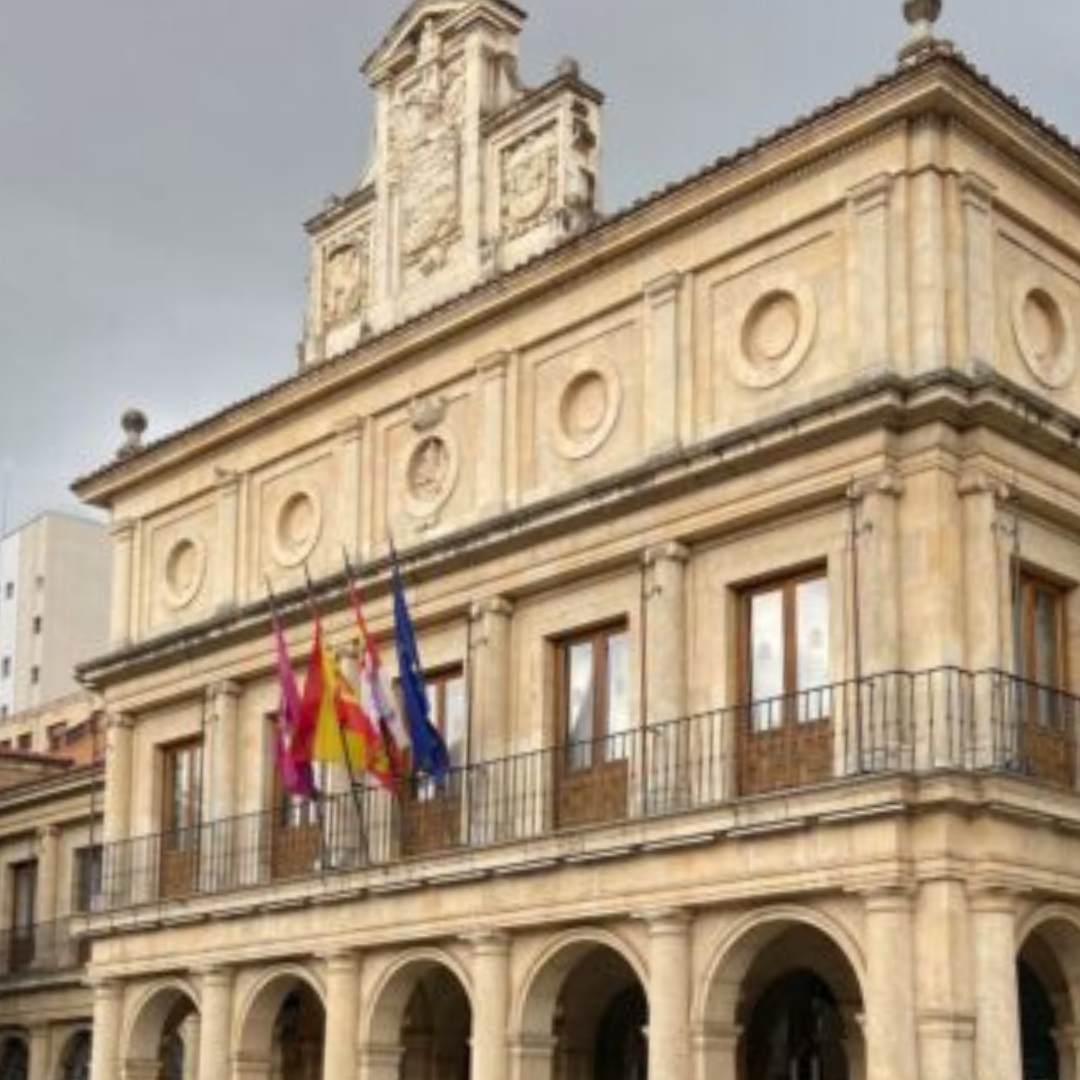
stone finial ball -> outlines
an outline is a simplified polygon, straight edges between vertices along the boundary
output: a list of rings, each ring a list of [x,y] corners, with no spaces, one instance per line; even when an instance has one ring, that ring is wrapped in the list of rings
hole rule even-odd
[[[147,429],[148,423],[146,415],[140,409],[132,408],[125,411],[121,418],[121,428],[129,438],[140,439]]]
[[[906,0],[904,7],[905,19],[912,25],[922,22],[934,23],[939,19],[942,11],[942,0]]]
[[[561,77],[568,77],[579,78],[581,69],[578,60],[572,57],[564,57],[558,64],[556,68],[557,75]]]

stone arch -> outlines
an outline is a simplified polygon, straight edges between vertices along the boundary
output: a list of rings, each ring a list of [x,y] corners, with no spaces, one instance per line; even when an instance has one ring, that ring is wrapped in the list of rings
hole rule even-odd
[[[691,1013],[700,1074],[747,1078],[768,1070],[815,1069],[827,1076],[858,1080],[865,1074],[865,1048],[858,1018],[864,1009],[865,963],[859,943],[843,924],[819,910],[803,905],[781,905],[748,914],[717,937],[705,976],[696,991]]]
[[[92,1047],[92,1027],[82,1025],[69,1033],[58,1055],[53,1074],[56,1080],[82,1080],[89,1077]]]
[[[738,995],[752,964],[763,948],[793,926],[805,927],[820,934],[840,951],[855,977],[860,997],[865,983],[865,960],[859,943],[845,926],[835,919],[814,908],[800,905],[780,905],[749,913],[719,935],[709,950],[711,958],[703,979],[696,990],[692,1008],[692,1023],[696,1030],[709,1025],[734,1024]]]
[[[1080,1014],[1080,912],[1064,904],[1053,903],[1037,907],[1017,928],[1017,979],[1020,1002],[1021,1032],[1025,1069],[1049,1074],[1039,1059],[1044,1056],[1055,1057],[1059,1076],[1066,1080],[1077,1078],[1077,1051],[1071,1039],[1063,1036],[1075,1030]]]
[[[25,1080],[29,1076],[30,1050],[29,1040],[25,1032],[20,1029],[9,1028],[0,1032],[0,1077],[10,1077],[14,1080]]]
[[[369,1056],[375,1055],[380,1071],[370,1071],[376,1067],[375,1059],[368,1062],[369,1075],[398,1077],[433,1076],[455,1080],[468,1076],[474,1009],[474,994],[470,974],[448,951],[432,948],[411,950],[388,966],[381,974],[369,996],[370,1002],[361,1024],[364,1045]]]
[[[171,978],[154,982],[144,989],[135,1000],[128,1012],[121,1043],[123,1050],[121,1060],[125,1063],[157,1061],[162,1036],[170,1017],[186,1001],[193,1012],[199,1012],[199,996],[195,988],[185,979]]]
[[[575,965],[593,948],[606,948],[619,955],[631,969],[643,987],[649,985],[646,962],[629,943],[609,930],[593,927],[582,927],[563,932],[548,943],[526,972],[511,1012],[511,1030],[522,1038],[549,1032],[551,1019],[562,982]]]
[[[564,932],[548,943],[529,967],[512,1008],[511,1023],[512,1048],[520,1080],[551,1080],[556,1076],[606,1077],[643,1074],[647,1065],[648,979],[646,963],[629,942],[611,931],[593,927],[581,927]]]
[[[238,1056],[248,1059],[260,1060],[269,1058],[276,1021],[283,1005],[299,985],[311,991],[325,1010],[326,996],[322,981],[308,968],[301,964],[285,964],[276,966],[262,974],[245,996],[241,1005],[237,1043]]]

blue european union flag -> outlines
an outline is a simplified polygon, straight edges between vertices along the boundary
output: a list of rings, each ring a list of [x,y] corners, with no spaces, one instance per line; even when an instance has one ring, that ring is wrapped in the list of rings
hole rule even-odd
[[[407,603],[396,552],[391,546],[395,626],[395,643],[399,666],[399,676],[402,699],[412,745],[412,765],[414,773],[425,773],[436,779],[444,779],[450,771],[449,753],[443,738],[432,722],[429,700],[416,640],[414,628]]]

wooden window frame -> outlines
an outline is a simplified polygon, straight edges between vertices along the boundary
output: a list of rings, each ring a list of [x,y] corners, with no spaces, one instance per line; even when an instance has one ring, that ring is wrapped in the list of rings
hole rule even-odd
[[[629,619],[625,616],[583,629],[563,634],[552,640],[555,650],[556,744],[565,751],[575,745],[570,738],[569,692],[570,688],[570,657],[573,646],[588,642],[593,646],[593,701],[592,734],[589,744],[595,747],[606,742],[610,738],[609,663],[610,652],[608,644],[612,638],[623,635],[629,636]],[[595,753],[590,755],[591,768],[597,764]]]
[[[92,909],[94,897],[102,884],[103,876],[104,848],[102,844],[88,844],[75,849],[73,853],[73,873],[76,887],[73,891],[73,908],[76,913],[89,913]]]
[[[204,774],[204,739],[200,736],[195,736],[160,745],[162,785],[161,790],[161,832],[165,834],[177,833],[197,828],[202,820],[202,811]],[[195,783],[196,797],[191,804],[194,816],[192,821],[180,822],[171,820],[175,798],[175,768],[171,764],[180,754],[196,752],[197,766]]]
[[[36,922],[39,865],[37,859],[29,859],[10,864],[11,900],[11,911],[9,927],[14,937],[21,933],[25,934],[32,930]],[[30,878],[29,922],[19,922],[18,892],[20,876],[26,873]]]
[[[1069,587],[1048,575],[1026,566],[1020,566],[1018,573],[1019,639],[1015,645],[1020,676],[1027,682],[1036,683],[1037,666],[1035,625],[1036,609],[1036,599],[1039,592],[1053,593],[1057,610],[1056,629],[1057,672],[1055,681],[1048,688],[1059,691],[1067,691],[1070,684],[1070,669],[1068,651],[1068,623],[1067,606]]]
[[[800,585],[815,581],[823,581],[828,587],[828,566],[818,563],[792,572],[769,577],[742,587],[738,590],[739,617],[738,648],[737,699],[742,705],[749,706],[756,703],[753,693],[753,659],[751,652],[753,599],[757,596],[778,591],[782,593],[783,640],[784,654],[784,686],[780,697],[794,702],[800,692],[798,687],[797,592]],[[759,699],[763,701],[776,700],[772,697]],[[785,723],[790,718],[785,715]]]

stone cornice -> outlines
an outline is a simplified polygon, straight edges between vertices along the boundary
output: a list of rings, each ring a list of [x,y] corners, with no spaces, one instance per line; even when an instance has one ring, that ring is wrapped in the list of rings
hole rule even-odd
[[[86,502],[107,507],[120,492],[242,435],[275,416],[311,403],[375,373],[420,348],[428,348],[476,323],[506,314],[527,299],[594,270],[597,261],[618,258],[811,164],[899,120],[935,112],[951,116],[1019,159],[1030,169],[1080,199],[1080,152],[1063,136],[1012,101],[960,57],[934,53],[716,163],[685,180],[648,197],[520,267],[365,342],[352,351],[289,378],[190,427],[162,439],[131,458],[112,463],[74,482],[73,489]]]
[[[580,487],[480,521],[447,535],[414,547],[404,554],[413,581],[435,577],[550,535],[582,528],[592,522],[682,493],[690,485],[724,479],[854,434],[913,427],[933,419],[966,428],[981,424],[1032,444],[1054,457],[1071,459],[1071,466],[1080,472],[1080,452],[1074,439],[1080,420],[988,370],[973,378],[946,368],[911,380],[887,374],[758,422],[701,440]],[[100,688],[148,670],[268,632],[269,602],[260,600],[82,664],[77,672],[84,683]],[[389,558],[384,556],[358,568],[368,598],[382,597],[389,589]],[[278,596],[278,610],[286,623],[307,619],[308,599],[303,587]],[[314,582],[323,605],[345,604],[346,582],[342,572]],[[834,490],[819,489],[816,500],[845,499],[850,487],[846,480]],[[771,506],[774,514],[786,508]]]

